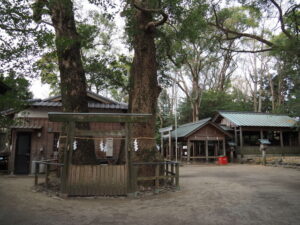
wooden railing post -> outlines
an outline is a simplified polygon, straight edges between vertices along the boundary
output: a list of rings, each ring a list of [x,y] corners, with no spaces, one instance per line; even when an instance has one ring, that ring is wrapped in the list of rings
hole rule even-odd
[[[169,165],[167,161],[166,164],[166,172],[165,177],[166,175],[166,180],[168,183],[169,169]]]
[[[171,167],[171,176],[172,174],[171,182],[173,186],[174,183],[174,171],[175,173],[174,169],[174,165],[172,162]]]
[[[38,184],[38,179],[39,167],[39,163],[37,162],[35,162],[35,183],[34,183],[36,187]]]
[[[159,164],[157,164],[155,168],[155,193],[159,193]]]
[[[176,178],[175,177],[176,180],[176,188],[179,189],[179,163],[176,163],[176,176],[175,174]]]
[[[48,190],[49,182],[49,178],[50,164],[49,166],[46,162],[45,166],[46,166],[45,183],[46,190],[47,188]]]

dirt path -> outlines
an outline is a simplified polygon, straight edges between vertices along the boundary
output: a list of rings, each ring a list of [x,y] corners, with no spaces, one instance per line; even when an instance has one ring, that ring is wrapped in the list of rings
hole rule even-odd
[[[140,199],[114,198],[90,198],[86,199],[76,198],[65,200],[49,197],[42,193],[35,193],[30,190],[33,183],[33,177],[16,177],[0,176],[0,224],[7,225],[71,225],[116,224],[165,225],[170,224],[174,225],[181,224],[226,225],[224,224],[237,225],[251,224],[256,225],[285,225],[300,224],[300,171],[292,169],[243,165],[221,166],[186,166],[180,168],[181,178],[181,191],[151,196]]]

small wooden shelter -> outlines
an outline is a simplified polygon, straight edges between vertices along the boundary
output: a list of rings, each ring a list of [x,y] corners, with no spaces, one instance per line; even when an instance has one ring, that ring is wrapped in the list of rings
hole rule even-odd
[[[289,154],[300,154],[300,134],[297,128],[297,120],[286,115],[279,115],[266,113],[246,112],[218,111],[212,121],[233,135],[233,140],[237,146],[237,153],[239,156],[248,155],[260,155],[259,146],[259,139],[268,139],[270,142],[267,153],[272,154],[288,155]]]
[[[207,162],[213,161],[220,156],[226,156],[226,139],[233,137],[218,125],[212,122],[211,123],[211,118],[206,118],[199,121],[191,123],[184,124],[180,126],[176,129],[174,128],[170,133],[168,129],[161,129],[160,131],[162,134],[167,131],[169,133],[163,136],[166,140],[164,145],[162,146],[163,150],[164,156],[169,159],[174,159],[177,150],[178,160],[187,160],[188,162],[191,160],[203,160]],[[176,150],[174,145],[176,137],[178,144],[178,149]]]

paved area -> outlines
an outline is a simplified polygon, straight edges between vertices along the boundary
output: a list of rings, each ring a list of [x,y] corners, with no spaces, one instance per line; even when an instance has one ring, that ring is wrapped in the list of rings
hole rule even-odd
[[[43,193],[32,192],[33,177],[16,177],[0,176],[0,225],[7,225],[78,225],[115,224],[166,225],[170,224],[175,225],[180,224],[223,225],[287,225],[300,224],[300,170],[294,169],[245,165],[232,165],[228,166],[185,166],[180,168],[181,176],[181,190],[177,192],[171,192],[145,197],[141,199],[113,198],[76,198],[65,200],[48,196]]]

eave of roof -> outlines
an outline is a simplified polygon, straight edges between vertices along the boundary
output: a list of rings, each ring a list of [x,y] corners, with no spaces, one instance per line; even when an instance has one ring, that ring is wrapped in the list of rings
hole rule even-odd
[[[172,139],[176,137],[176,131],[177,133],[177,138],[185,137],[194,132],[194,131],[199,129],[206,124],[212,119],[210,118],[206,118],[195,122],[184,124],[180,126],[176,129],[171,132]]]
[[[112,104],[94,103],[91,102],[87,104],[89,108],[102,109],[118,109],[127,110],[128,108],[129,107],[125,104]],[[36,107],[62,107],[62,103],[60,102],[42,101],[38,102],[35,102],[31,104],[31,106]]]
[[[296,120],[286,115],[281,115],[265,113],[247,112],[241,112],[223,111],[219,111],[217,115],[213,120],[214,121],[219,117],[217,116],[221,116],[225,118],[237,126],[246,127],[286,127],[290,128],[295,126],[297,122]]]

